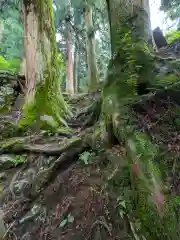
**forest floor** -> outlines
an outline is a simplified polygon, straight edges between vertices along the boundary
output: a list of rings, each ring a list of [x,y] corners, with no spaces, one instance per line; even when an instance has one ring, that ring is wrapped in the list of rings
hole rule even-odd
[[[94,151],[90,147],[84,140],[91,131],[91,127],[87,120],[89,115],[86,116],[87,106],[94,101],[94,95],[81,97],[72,104],[75,117],[69,121],[73,130],[70,132],[61,133],[54,135],[45,135],[37,134],[30,137],[10,138],[5,139],[6,146],[1,142],[1,150],[0,162],[4,159],[6,159],[5,163],[1,163],[0,180],[0,194],[1,224],[3,217],[5,230],[2,239],[23,240],[34,240],[38,239],[47,240],[53,239],[78,240],[119,239],[132,239],[126,222],[119,217],[118,210],[117,196],[110,195],[106,189],[106,179],[109,175],[106,168],[107,162],[106,155],[101,151]],[[10,143],[19,141],[24,144],[19,144],[17,148]],[[20,161],[15,168],[12,163],[15,158]],[[120,146],[112,148],[112,152],[117,153]],[[8,149],[8,142],[11,144]],[[2,225],[0,229],[3,229]]]
[[[117,166],[118,162],[123,165],[123,156],[125,152],[124,146],[116,145],[109,149],[93,149],[87,140],[89,135],[92,135],[93,128],[92,113],[88,111],[88,107],[93,101],[97,101],[97,96],[91,94],[89,95],[82,95],[71,101],[71,105],[74,113],[74,118],[69,120],[71,130],[66,132],[60,132],[55,134],[43,133],[33,134],[29,136],[16,138],[7,138],[0,142],[1,151],[0,160],[0,232],[4,227],[3,239],[14,240],[34,240],[38,239],[49,240],[53,239],[78,240],[84,239],[91,240],[110,240],[134,239],[131,227],[125,220],[121,218],[119,210],[118,196],[108,191],[108,180],[115,168],[107,167],[110,161],[114,161],[114,166]],[[162,168],[164,183],[174,197],[180,195],[180,174],[179,170],[180,164],[180,127],[179,120],[180,106],[172,92],[164,94],[157,95],[133,106],[131,110],[137,120],[137,127],[142,131],[146,131],[154,142],[159,147],[161,154],[157,163]],[[14,159],[16,159],[16,164],[14,167]]]

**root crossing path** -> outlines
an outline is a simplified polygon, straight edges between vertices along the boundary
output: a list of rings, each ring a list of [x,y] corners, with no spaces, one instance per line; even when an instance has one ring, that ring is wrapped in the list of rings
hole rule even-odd
[[[74,99],[70,102],[75,113],[74,118],[69,121],[70,130],[59,132],[54,134],[44,133],[33,134],[24,137],[20,136],[2,139],[0,146],[0,239],[17,240],[50,240],[54,239],[77,240],[85,239],[90,240],[131,239],[124,221],[120,217],[116,208],[117,203],[115,198],[107,192],[105,177],[106,157],[101,153],[91,148],[87,136],[91,133],[94,122],[93,104],[89,105],[98,96],[93,95],[89,96],[82,96]]]

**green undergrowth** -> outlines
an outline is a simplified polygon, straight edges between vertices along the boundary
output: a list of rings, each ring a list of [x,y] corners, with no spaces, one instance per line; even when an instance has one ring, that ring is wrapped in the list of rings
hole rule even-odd
[[[179,197],[170,197],[165,185],[161,182],[161,173],[156,162],[157,155],[153,161],[148,160],[149,157],[147,153],[147,142],[145,143],[143,137],[142,139],[138,137],[140,141],[137,145],[139,148],[142,155],[140,162],[141,176],[134,175],[133,171],[132,158],[128,157],[129,153],[128,147],[126,154],[122,153],[115,162],[111,161],[107,167],[109,174],[107,179],[106,177],[107,187],[109,192],[117,197],[117,210],[120,218],[128,219],[128,221],[131,226],[132,235],[137,235],[139,239],[179,239],[179,219],[178,214],[179,210]],[[153,198],[153,194],[154,190],[160,188],[165,198],[165,203],[163,204],[163,208],[158,210]],[[150,151],[152,156],[154,154]]]
[[[174,74],[170,74],[162,77],[157,77],[156,80],[156,84],[154,84],[155,89],[159,89],[163,88],[168,87],[174,84],[174,83],[178,83],[179,82],[180,84],[180,76],[178,76]]]
[[[175,30],[171,30],[166,33],[166,38],[169,44],[170,44],[175,40],[180,39],[180,31]]]
[[[25,140],[24,139],[20,137],[15,137],[17,138],[11,138],[4,140],[3,139],[0,143],[0,148],[1,150],[6,149],[13,149],[14,145],[17,149],[18,145],[20,147],[24,144]]]
[[[6,59],[2,56],[0,54],[0,70],[7,71],[16,72],[18,71],[20,66],[20,61],[21,63],[20,59]]]
[[[15,166],[15,167],[19,165],[27,163],[26,162],[26,155],[15,155],[13,161],[13,162]]]
[[[154,90],[158,90],[160,88],[168,87],[176,83],[180,82],[180,62],[178,59],[170,58],[165,58],[155,57],[154,59],[157,65],[158,63],[159,67],[158,67],[160,72],[156,77],[154,82],[152,83],[150,84],[152,85]],[[161,69],[165,68],[164,74],[162,70],[162,74],[161,72]],[[156,70],[157,72],[157,69]]]

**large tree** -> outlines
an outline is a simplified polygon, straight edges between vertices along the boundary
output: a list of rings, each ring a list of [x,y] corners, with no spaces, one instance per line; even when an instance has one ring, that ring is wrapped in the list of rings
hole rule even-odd
[[[128,163],[131,179],[131,190],[134,195],[136,213],[141,221],[144,232],[147,239],[157,239],[158,233],[146,228],[148,221],[152,221],[152,229],[157,226],[159,220],[158,215],[162,213],[164,208],[164,196],[162,193],[161,184],[154,166],[154,159],[157,155],[158,151],[151,141],[147,134],[138,129],[136,119],[132,113],[132,104],[138,101],[137,89],[143,85],[143,90],[139,93],[144,95],[145,91],[144,86],[150,81],[153,79],[153,57],[149,50],[147,42],[151,35],[149,15],[149,6],[148,1],[114,0],[107,0],[107,4],[109,16],[112,47],[112,58],[109,65],[106,83],[103,90],[103,112],[105,127],[105,132],[104,136],[108,136],[108,143],[118,141],[125,146],[126,155],[124,157]],[[151,214],[153,221],[151,220],[147,209],[151,209]],[[154,205],[158,214],[154,213]]]
[[[25,34],[24,39],[24,43],[26,63],[26,83],[25,94],[26,92],[25,104],[23,107],[23,117],[22,124],[29,124],[30,122],[37,121],[41,119],[46,119],[57,126],[62,121],[62,116],[68,110],[60,91],[60,77],[59,70],[61,62],[60,56],[57,52],[54,25],[54,21],[52,5],[52,0],[23,0],[24,26],[24,30]]]

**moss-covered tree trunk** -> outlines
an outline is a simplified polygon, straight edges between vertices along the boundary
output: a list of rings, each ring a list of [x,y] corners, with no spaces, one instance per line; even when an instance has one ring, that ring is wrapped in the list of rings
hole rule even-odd
[[[135,42],[139,40],[142,39],[147,42],[149,39],[151,35],[150,19],[149,0],[143,0],[141,1],[137,0],[133,1],[129,0],[119,0],[115,1],[113,0],[111,1],[107,0],[108,11],[109,13],[110,26],[112,45],[112,52],[115,53],[119,47],[119,42],[122,37],[121,33],[123,24],[127,27],[131,28],[132,32],[131,33]]]
[[[60,91],[59,64],[61,60],[59,59],[57,54],[55,34],[53,13],[52,4],[52,0],[23,0],[24,24],[24,30],[25,34],[24,38],[25,46],[26,70],[26,95],[25,104],[23,108],[23,118],[21,121],[21,125],[27,125],[37,121],[41,119],[52,120],[51,123],[58,125],[62,121],[62,117],[67,110],[67,107],[64,101]]]
[[[126,152],[126,159],[129,167],[131,179],[131,191],[133,195],[137,216],[140,218],[143,230],[147,239],[151,239],[151,229],[146,230],[146,227],[151,221],[152,229],[160,224],[165,228],[163,216],[160,221],[158,215],[163,215],[165,198],[162,191],[160,178],[154,161],[158,154],[158,150],[147,134],[138,129],[137,121],[133,115],[131,106],[137,99],[137,87],[153,79],[153,60],[148,48],[147,42],[151,34],[149,26],[149,20],[148,5],[146,1],[116,0],[107,0],[107,5],[109,14],[112,49],[112,58],[109,66],[107,80],[106,84],[103,90],[103,115],[107,134],[112,141],[112,132],[119,142],[125,146]],[[166,229],[168,236],[173,233]],[[150,208],[151,216],[147,213]]]
[[[87,59],[88,65],[88,75],[89,87],[89,91],[95,91],[97,87],[99,80],[97,64],[96,60],[95,41],[95,34],[93,25],[92,12],[92,6],[91,6],[88,4],[86,4],[85,9],[85,15],[86,33],[87,37],[86,38]]]

